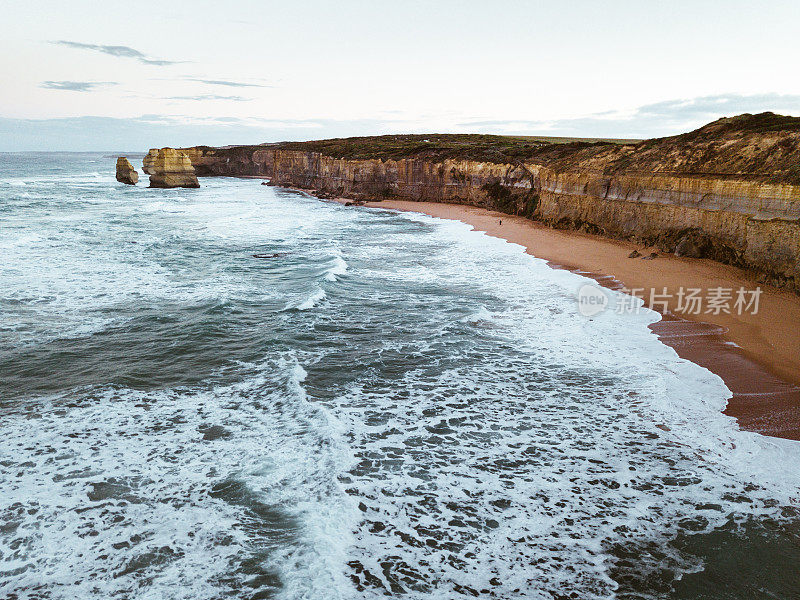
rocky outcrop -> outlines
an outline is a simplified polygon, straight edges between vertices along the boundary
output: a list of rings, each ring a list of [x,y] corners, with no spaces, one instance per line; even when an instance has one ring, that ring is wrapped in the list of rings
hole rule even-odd
[[[671,176],[648,173],[612,176],[590,173],[557,173],[543,167],[533,168],[540,191],[540,199],[534,217],[555,227],[579,229],[612,237],[633,240],[658,247],[663,251],[698,258],[707,258],[751,270],[763,281],[800,291],[800,185],[768,184],[717,176]]]
[[[143,171],[150,175],[150,187],[155,188],[200,188],[194,168],[187,154],[172,148],[162,148],[160,149],[151,149],[143,160]]]
[[[178,149],[189,157],[195,169],[197,176],[267,177],[271,175],[272,171],[273,145],[267,144],[258,146],[233,146],[217,148],[201,146]]]
[[[441,162],[432,162],[422,159],[378,160],[352,160],[327,157],[315,152],[308,153],[279,149],[274,151],[272,184],[312,189],[318,194],[359,199],[398,198],[412,200],[466,204],[491,208],[511,213],[531,216],[536,204],[538,193],[532,172],[524,165],[502,164],[456,159],[447,159]]]
[[[138,181],[139,177],[137,172],[126,157],[118,157],[116,164],[116,180],[119,182],[130,185],[135,185]]]
[[[685,256],[707,258],[748,269],[763,281],[800,291],[800,119],[767,113],[722,119],[688,134],[634,143],[556,143],[498,136],[386,136],[288,143],[257,147],[197,148],[190,154],[205,174],[232,175],[257,175],[271,177],[271,184],[309,189],[320,195],[365,199],[398,199],[469,204],[535,219],[558,228],[569,228],[638,242]]]
[[[148,154],[143,158],[143,163],[142,165],[144,173],[150,175],[153,173],[153,167],[155,160],[158,155],[159,149],[154,148],[149,150]]]

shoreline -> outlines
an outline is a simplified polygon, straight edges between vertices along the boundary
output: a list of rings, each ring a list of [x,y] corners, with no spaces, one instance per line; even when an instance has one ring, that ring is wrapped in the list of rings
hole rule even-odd
[[[362,206],[420,213],[435,217],[461,221],[487,234],[523,246],[529,254],[546,261],[552,268],[569,270],[595,280],[599,285],[616,289],[645,288],[645,307],[650,289],[674,291],[681,287],[708,289],[719,287],[752,290],[759,286],[762,290],[757,313],[684,315],[676,312],[677,298],[668,299],[667,312],[651,307],[662,315],[662,320],[650,326],[661,341],[675,350],[680,357],[700,365],[721,377],[732,394],[724,413],[737,419],[740,428],[770,436],[800,441],[800,332],[790,324],[800,322],[800,297],[757,282],[741,269],[709,260],[685,258],[659,254],[655,260],[632,259],[627,256],[636,249],[645,256],[656,250],[632,243],[571,230],[558,230],[525,218],[467,205],[393,200],[375,202],[365,201]],[[344,203],[350,199],[336,198],[337,202]]]

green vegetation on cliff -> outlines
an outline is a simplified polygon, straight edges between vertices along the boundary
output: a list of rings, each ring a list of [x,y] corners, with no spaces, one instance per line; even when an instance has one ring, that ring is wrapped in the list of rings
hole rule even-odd
[[[422,158],[432,160],[463,159],[502,163],[528,159],[537,155],[542,149],[561,144],[571,147],[635,143],[639,140],[623,140],[534,136],[511,136],[480,134],[400,134],[376,136],[328,139],[304,142],[285,142],[278,145],[281,149],[314,152],[337,158],[352,160],[377,159],[386,160],[398,160],[406,158]]]
[[[647,172],[682,175],[713,176],[721,178],[754,180],[767,183],[800,185],[800,118],[766,112],[754,115],[746,114],[720,119],[691,132],[642,142],[631,153],[622,153],[606,166],[606,173],[631,172]]]
[[[321,197],[345,197],[355,199],[399,198],[408,200],[468,204],[535,219],[555,227],[571,228],[622,239],[633,239],[687,256],[705,257],[750,269],[764,281],[800,290],[800,192],[800,118],[764,113],[720,119],[688,133],[645,141],[571,139],[489,135],[428,134],[424,135],[391,135],[216,148],[201,147],[185,149],[199,175],[217,175],[269,177],[272,184],[311,190]]]
[[[271,175],[270,155],[279,150],[315,153],[332,158],[351,160],[383,160],[418,159],[433,162],[455,159],[502,164],[538,164],[560,172],[590,172],[611,176],[648,173],[684,177],[712,177],[778,184],[800,185],[800,118],[767,113],[747,114],[717,120],[689,133],[641,141],[636,140],[469,134],[402,134],[213,148],[202,146],[187,150],[201,155],[200,160],[192,153],[198,175]]]
[[[413,158],[436,162],[448,159],[461,159],[502,164],[518,164],[522,162],[545,165],[559,171],[590,171],[613,175],[624,173],[656,173],[684,176],[708,176],[752,180],[768,183],[800,184],[800,118],[766,112],[719,119],[694,131],[674,136],[641,141],[617,139],[561,138],[467,134],[390,135],[279,143],[271,146],[278,149],[317,153],[335,158],[354,160],[376,159],[383,160]]]

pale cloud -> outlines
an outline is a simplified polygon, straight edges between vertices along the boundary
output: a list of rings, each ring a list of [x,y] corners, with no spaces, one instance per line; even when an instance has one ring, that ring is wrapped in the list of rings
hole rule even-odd
[[[209,94],[205,94],[201,95],[195,95],[177,96],[161,97],[161,99],[168,100],[197,101],[229,101],[242,102],[251,101],[254,99],[240,96],[229,96]]]
[[[242,82],[225,80],[193,78],[186,78],[187,81],[192,81],[212,85],[242,88],[250,87],[257,88],[271,88],[275,86],[261,84]]]
[[[121,58],[131,58],[148,65],[161,66],[178,64],[182,61],[173,61],[150,58],[145,54],[135,49],[128,46],[118,45],[107,45],[91,44],[62,40],[58,40],[51,43],[77,49],[93,51]]]
[[[149,114],[127,119],[104,117],[77,117],[49,119],[22,119],[0,118],[0,151],[145,151],[151,147],[207,145],[252,144],[289,140],[301,140],[392,133],[409,124],[394,121],[313,119],[309,120],[274,120],[244,119],[233,117],[203,118]]]
[[[118,82],[98,82],[76,81],[45,81],[40,84],[40,87],[45,89],[60,90],[82,92],[87,92],[92,91],[99,87],[118,85]]]
[[[608,111],[572,118],[549,120],[476,120],[457,123],[459,130],[480,133],[498,133],[524,135],[546,135],[587,137],[645,138],[670,135],[688,131],[724,116],[732,116],[743,113],[757,113],[769,111],[800,116],[800,95],[767,93],[751,95],[724,94],[685,99],[675,99],[644,105],[628,112]]]
[[[429,132],[435,130],[414,118],[356,119],[273,119],[224,116],[214,117],[146,114],[136,118],[87,117],[37,120],[0,118],[0,151],[31,150],[142,150],[157,146],[253,144],[289,140],[302,140],[412,132]],[[626,113],[614,112],[597,113],[570,119],[550,120],[508,120],[453,122],[435,126],[438,132],[475,132],[505,134],[584,137],[644,138],[677,134],[689,131],[722,116],[769,111],[800,116],[800,95],[761,94],[748,96],[729,94],[667,101],[645,105]],[[190,95],[179,99],[202,100]]]

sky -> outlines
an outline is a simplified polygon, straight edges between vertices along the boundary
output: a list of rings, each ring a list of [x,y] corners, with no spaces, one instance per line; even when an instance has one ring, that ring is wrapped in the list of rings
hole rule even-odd
[[[670,0],[476,1],[337,1],[174,0],[162,3],[29,0],[0,0],[0,151],[61,150],[143,150],[157,146],[245,144],[389,133],[473,132],[530,135],[644,138],[681,133],[723,116],[766,110],[800,116],[800,34],[800,3],[795,0],[755,1]]]

